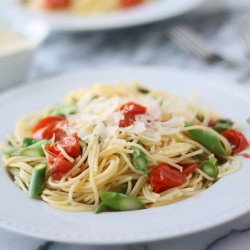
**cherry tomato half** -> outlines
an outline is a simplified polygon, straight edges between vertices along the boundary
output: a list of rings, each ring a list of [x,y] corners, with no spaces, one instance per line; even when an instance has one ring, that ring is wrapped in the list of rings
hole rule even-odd
[[[186,175],[178,170],[172,167],[165,163],[160,163],[154,168],[150,174],[149,179],[150,183],[153,188],[154,192],[159,193],[160,193],[174,187],[177,187],[183,185],[186,181]]]
[[[59,144],[65,150],[67,154],[73,158],[77,158],[80,154],[80,145],[78,137],[76,133],[74,133],[74,134],[66,136],[58,143],[50,145],[47,145],[45,148],[48,153],[52,155],[57,156],[60,154],[60,151],[57,146]]]
[[[48,158],[48,171],[51,177],[55,180],[61,180],[62,177],[70,170],[74,167],[75,163],[75,162],[72,163],[70,162],[61,155],[60,155],[56,157],[50,156]]]
[[[43,4],[44,8],[54,10],[62,9],[67,7],[68,5],[69,7],[70,1],[71,0],[43,0]]]
[[[119,127],[127,127],[133,124],[135,120],[136,115],[142,114],[146,113],[147,110],[146,107],[143,106],[133,102],[129,102],[125,104],[124,104],[117,109],[123,114],[124,118],[120,120],[119,125]]]
[[[230,130],[226,130],[221,133],[222,135],[223,136],[230,142],[232,149],[233,154],[237,154],[246,149],[249,145],[249,144],[244,134],[237,130],[233,129],[228,129]]]
[[[195,170],[200,164],[198,163],[193,163],[189,164],[180,164],[183,168],[183,173],[187,176]]]
[[[246,153],[241,153],[243,154],[238,154],[238,155],[248,159],[250,159],[250,154]]]
[[[42,119],[33,127],[32,132],[32,136],[33,138],[41,140],[42,139],[51,139],[55,134],[55,140],[57,141],[63,139],[67,134],[61,127],[67,122],[66,118],[61,116],[49,116]]]
[[[45,151],[49,154],[48,159],[48,170],[52,178],[56,180],[60,180],[68,171],[74,167],[75,163],[76,162],[70,162],[66,159],[56,145],[60,144],[67,154],[73,158],[77,158],[80,154],[80,145],[78,137],[76,133],[73,134],[68,136],[67,136],[60,142],[56,144],[48,145],[45,146]]]
[[[135,6],[140,4],[144,1],[142,0],[120,0],[120,3],[121,7],[126,8]]]

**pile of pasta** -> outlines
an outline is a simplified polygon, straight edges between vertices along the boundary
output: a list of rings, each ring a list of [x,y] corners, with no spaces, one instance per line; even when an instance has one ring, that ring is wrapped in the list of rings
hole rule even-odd
[[[70,93],[63,105],[49,107],[48,109],[32,114],[27,115],[18,121],[15,134],[8,137],[8,144],[5,148],[4,163],[14,182],[21,190],[58,208],[69,211],[86,211],[95,209],[99,212],[109,210],[129,210],[154,207],[170,204],[194,195],[209,187],[221,178],[239,169],[240,163],[233,155],[245,149],[248,145],[247,141],[237,149],[227,134],[237,131],[237,136],[245,136],[240,132],[234,129],[235,125],[231,120],[220,119],[218,115],[196,106],[191,99],[187,100],[161,91],[151,90],[137,83],[129,84],[120,83],[116,85],[99,84]],[[34,184],[36,177],[38,183]]]

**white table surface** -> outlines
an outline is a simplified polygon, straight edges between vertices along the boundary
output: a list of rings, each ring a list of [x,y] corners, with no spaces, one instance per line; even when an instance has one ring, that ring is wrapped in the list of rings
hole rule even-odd
[[[237,17],[250,14],[250,0],[209,0],[207,5],[198,10],[180,18],[155,24],[130,29],[96,32],[64,34],[55,34],[50,36],[36,54],[27,81],[44,78],[79,68],[116,67],[139,65],[175,67],[189,69],[207,73],[216,74],[220,77],[241,82],[246,88],[250,89],[250,74],[238,69],[230,69],[222,65],[208,65],[184,53],[164,36],[164,30],[174,23],[188,23],[204,35],[221,52],[236,59],[243,59],[244,57],[233,27],[233,22]],[[49,242],[20,235],[0,229],[0,250],[113,250],[218,250],[250,250],[250,212],[240,218],[218,227],[206,231],[176,239],[148,244],[121,246],[90,246],[70,245],[53,242]]]

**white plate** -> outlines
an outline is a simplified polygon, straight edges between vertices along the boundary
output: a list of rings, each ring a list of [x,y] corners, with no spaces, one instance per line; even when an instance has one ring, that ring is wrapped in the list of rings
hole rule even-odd
[[[74,213],[61,211],[51,207],[47,204],[37,200],[31,199],[14,185],[4,170],[0,171],[0,195],[1,199],[0,214],[0,226],[27,235],[54,241],[88,244],[120,244],[167,239],[192,233],[216,226],[237,217],[250,210],[250,183],[249,178],[250,174],[249,159],[241,158],[242,164],[240,171],[222,179],[208,189],[191,198],[166,206],[139,211],[104,213],[97,216],[91,212],[80,212]],[[26,113],[32,112],[63,101],[64,97],[68,91],[87,86],[95,82],[102,81],[112,83],[117,80],[122,80],[126,82],[137,79],[149,87],[166,91],[185,97],[190,97],[195,91],[199,96],[197,100],[199,104],[208,106],[211,110],[221,112],[224,116],[240,122],[240,128],[249,138],[250,128],[245,121],[250,114],[247,110],[250,104],[249,93],[247,89],[204,75],[174,70],[147,68],[137,68],[139,69],[83,71],[76,72],[60,77],[14,89],[0,96],[0,113],[5,119],[1,121],[0,141],[5,140],[5,134],[13,132],[16,119]]]
[[[76,15],[68,13],[57,13],[32,11],[21,5],[17,4],[17,0],[2,0],[3,3],[8,7],[2,8],[4,14],[10,18],[15,20],[16,19],[26,18],[28,20],[33,19],[33,18],[45,21],[52,30],[61,31],[86,30],[95,30],[117,28],[133,26],[152,22],[170,18],[187,12],[201,5],[206,0],[152,0],[152,2],[126,10],[122,10],[107,14],[93,15]]]

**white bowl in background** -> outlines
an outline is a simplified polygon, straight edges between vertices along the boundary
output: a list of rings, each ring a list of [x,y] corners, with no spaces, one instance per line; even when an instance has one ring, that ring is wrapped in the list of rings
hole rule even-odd
[[[20,35],[23,39],[27,40],[27,43],[12,49],[0,52],[0,90],[10,87],[25,80],[27,75],[30,68],[34,53],[41,43],[44,41],[48,34],[48,30],[46,24],[34,22],[28,25],[22,26],[24,25],[9,25],[1,21],[0,29],[8,31],[13,32]],[[1,37],[0,42],[1,44]]]

